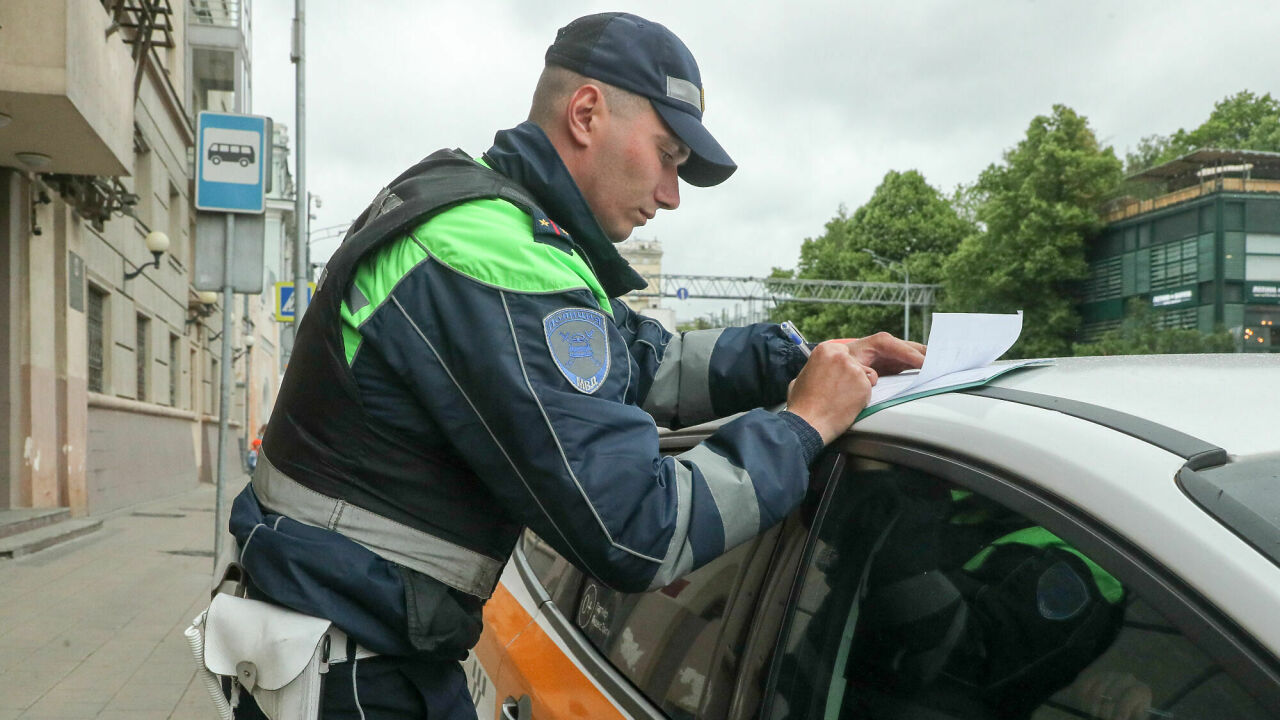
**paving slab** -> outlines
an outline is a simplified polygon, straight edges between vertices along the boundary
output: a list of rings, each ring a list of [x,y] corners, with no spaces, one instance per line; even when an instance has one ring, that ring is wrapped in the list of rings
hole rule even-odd
[[[195,665],[181,633],[207,601],[212,572],[214,491],[204,484],[192,491],[88,520],[101,525],[95,533],[14,559],[0,559],[0,720],[216,720],[217,716],[203,686],[195,678]],[[232,496],[247,479],[240,477],[227,492]]]

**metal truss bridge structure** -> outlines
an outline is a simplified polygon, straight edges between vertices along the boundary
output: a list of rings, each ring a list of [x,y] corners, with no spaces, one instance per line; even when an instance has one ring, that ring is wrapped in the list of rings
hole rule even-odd
[[[801,302],[860,305],[902,305],[909,300],[910,306],[923,308],[933,305],[939,290],[939,285],[847,281],[663,274],[646,278],[650,283],[649,287],[631,294],[636,297],[672,297],[680,299],[701,298],[758,301],[771,305],[784,302]]]

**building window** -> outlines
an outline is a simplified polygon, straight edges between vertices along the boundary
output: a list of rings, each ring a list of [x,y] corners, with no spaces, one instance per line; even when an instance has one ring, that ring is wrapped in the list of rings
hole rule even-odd
[[[219,49],[192,48],[192,74],[193,80],[191,89],[193,115],[203,111],[232,112],[235,108],[235,54],[231,51]],[[201,9],[197,9],[197,21],[206,25],[206,21],[199,20]]]
[[[136,363],[137,387],[136,398],[140,401],[147,401],[147,381],[149,358],[149,339],[150,321],[145,315],[137,314],[135,355]]]
[[[1156,312],[1153,318],[1153,325],[1159,329],[1194,329],[1198,328],[1197,307],[1186,308]]]
[[[1280,281],[1280,235],[1248,234],[1246,240],[1245,278],[1248,281]]]
[[[1151,291],[1178,287],[1197,283],[1197,239],[1193,237],[1187,239],[1156,246],[1151,248]]]
[[[1122,263],[1121,255],[1092,262],[1090,273],[1084,284],[1085,302],[1093,302],[1121,297]]]
[[[179,361],[180,339],[178,335],[171,333],[169,337],[169,377],[170,381],[169,394],[169,405],[176,408],[178,405],[178,391],[181,374],[181,370]]]
[[[169,186],[168,211],[168,233],[172,243],[171,256],[178,259],[185,267],[192,267],[192,260],[187,235],[185,206],[181,193],[174,184],[170,182]]]
[[[134,140],[135,162],[135,169],[133,179],[133,191],[138,197],[138,202],[134,209],[135,216],[147,223],[154,224],[156,213],[156,201],[153,182],[153,157],[150,144],[141,131],[135,126]]]
[[[105,311],[107,304],[107,294],[92,285],[88,285],[87,319],[88,345],[88,391],[100,393],[104,392],[105,348]]]

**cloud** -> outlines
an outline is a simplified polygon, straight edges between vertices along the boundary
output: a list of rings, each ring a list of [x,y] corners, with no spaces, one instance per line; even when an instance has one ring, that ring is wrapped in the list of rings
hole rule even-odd
[[[707,94],[706,122],[741,167],[736,175],[717,189],[682,188],[682,209],[661,214],[638,234],[664,241],[666,270],[673,273],[763,275],[774,266],[794,267],[802,239],[817,235],[843,202],[852,209],[865,202],[888,170],[916,169],[943,192],[972,179],[1021,138],[1032,118],[1063,102],[1088,117],[1098,136],[1122,153],[1146,135],[1197,125],[1220,98],[1244,88],[1269,92],[1280,57],[1280,10],[1267,1],[1225,3],[1081,0],[1073,3],[1006,0],[987,2],[836,3],[800,0],[784,4],[654,0],[640,12],[679,33],[699,59]],[[411,163],[439,147],[460,147],[477,154],[488,147],[495,131],[522,121],[545,49],[559,27],[578,15],[617,8],[604,3],[503,0],[452,2],[311,0],[308,4],[308,189],[325,198],[314,228],[354,218],[382,185]],[[293,66],[288,62],[291,4],[254,3],[254,110],[293,126]]]

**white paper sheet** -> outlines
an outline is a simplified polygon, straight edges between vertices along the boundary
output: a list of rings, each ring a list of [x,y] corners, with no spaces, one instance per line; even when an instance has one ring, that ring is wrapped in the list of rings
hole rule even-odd
[[[890,400],[898,396],[978,382],[1010,369],[1008,365],[991,367],[991,363],[1008,351],[1020,334],[1022,323],[1022,314],[933,313],[928,348],[921,371],[881,377],[873,388],[868,407]]]

